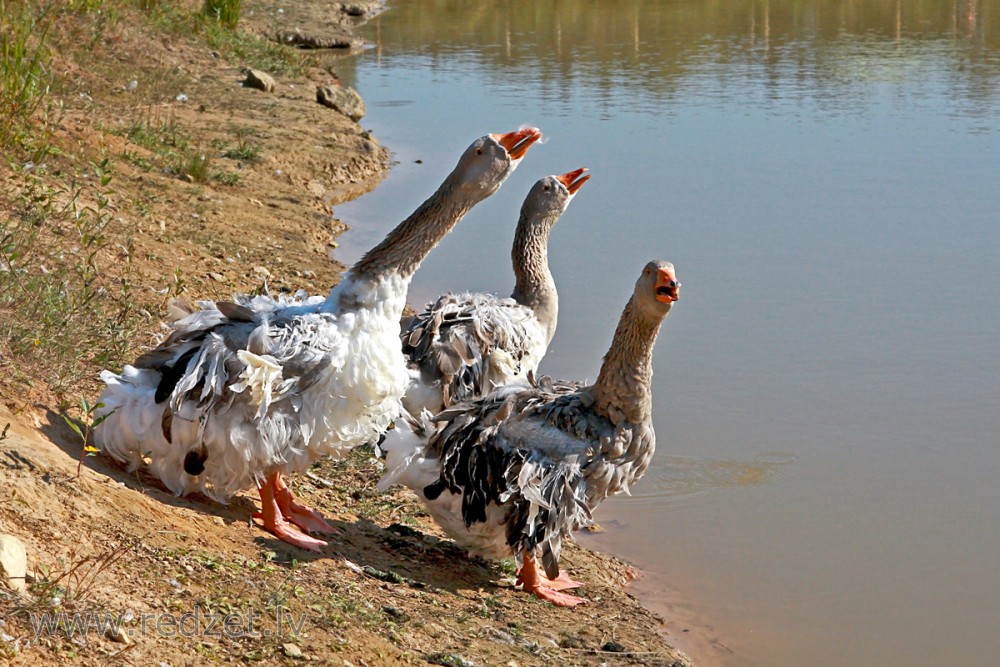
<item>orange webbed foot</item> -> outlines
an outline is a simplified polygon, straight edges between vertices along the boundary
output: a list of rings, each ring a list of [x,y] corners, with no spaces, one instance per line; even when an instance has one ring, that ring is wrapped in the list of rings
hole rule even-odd
[[[556,579],[549,579],[539,572],[533,554],[526,553],[523,558],[523,563],[517,577],[517,583],[521,584],[524,590],[533,594],[537,597],[557,606],[570,607],[588,603],[586,599],[562,592],[564,590],[581,586],[582,584],[573,580],[562,572]]]

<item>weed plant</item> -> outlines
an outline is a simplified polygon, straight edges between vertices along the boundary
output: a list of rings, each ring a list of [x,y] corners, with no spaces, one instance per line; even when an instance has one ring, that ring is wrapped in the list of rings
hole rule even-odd
[[[0,0],[0,149],[5,153],[12,149],[19,152],[24,149],[32,150],[32,159],[39,161],[44,155],[44,144],[40,145],[38,128],[32,126],[32,120],[46,99],[52,79],[50,65],[51,57],[47,42],[53,14],[49,10],[41,9],[34,3],[23,0]]]
[[[241,5],[241,0],[204,0],[203,9],[203,13],[205,16],[218,21],[220,25],[230,30],[235,30],[238,24],[239,20]]]
[[[140,321],[131,289],[132,253],[131,230],[113,212],[110,169],[107,161],[91,165],[85,181],[62,187],[47,185],[36,173],[21,173],[25,183],[13,210],[0,215],[0,364],[10,377],[31,385],[31,378],[44,378],[58,395],[82,381],[92,379],[95,368],[116,367],[132,352]]]

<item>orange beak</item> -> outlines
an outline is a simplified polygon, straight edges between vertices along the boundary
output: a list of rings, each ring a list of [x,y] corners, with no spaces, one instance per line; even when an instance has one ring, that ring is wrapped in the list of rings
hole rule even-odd
[[[679,300],[679,289],[681,285],[677,280],[672,271],[665,269],[659,269],[655,286],[656,300],[665,303],[672,303]]]
[[[581,168],[556,177],[568,190],[571,195],[574,195],[581,186],[590,178],[590,174],[583,175],[588,170],[585,168]]]
[[[501,144],[507,151],[512,160],[519,160],[525,155],[529,147],[541,138],[542,134],[539,129],[531,127],[504,134],[492,134],[491,136]]]

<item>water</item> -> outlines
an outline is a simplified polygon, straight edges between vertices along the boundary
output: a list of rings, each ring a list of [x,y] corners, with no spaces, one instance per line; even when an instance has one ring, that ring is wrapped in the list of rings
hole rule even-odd
[[[1000,263],[1000,2],[932,1],[510,1],[503,3],[403,0],[365,29],[374,47],[339,70],[369,104],[363,124],[394,151],[398,164],[376,192],[336,211],[356,228],[343,238],[340,258],[355,259],[434,189],[472,138],[529,123],[541,127],[549,140],[534,148],[498,194],[475,209],[430,257],[415,279],[410,303],[422,303],[448,288],[510,292],[509,250],[520,201],[537,177],[585,166],[594,172],[553,233],[549,254],[561,297],[559,330],[541,370],[556,377],[593,379],[638,271],[650,258],[670,259],[684,284],[682,299],[668,319],[655,356],[657,463],[631,497],[609,500],[597,513],[605,532],[580,539],[622,555],[645,570],[635,589],[645,602],[665,610],[671,637],[705,665],[777,667],[811,665],[992,665],[1000,662],[1000,483]]]

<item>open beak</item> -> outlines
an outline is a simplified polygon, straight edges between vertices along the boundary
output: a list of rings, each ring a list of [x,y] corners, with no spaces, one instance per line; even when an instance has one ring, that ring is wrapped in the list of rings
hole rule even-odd
[[[531,127],[504,134],[492,134],[492,137],[502,145],[507,151],[512,160],[520,160],[526,153],[529,147],[543,136],[541,132],[538,128]]]
[[[655,288],[656,300],[665,303],[672,303],[679,300],[679,289],[682,285],[676,280],[676,276],[670,271],[666,269],[659,269]]]
[[[590,174],[583,175],[588,171],[586,168],[581,168],[556,177],[567,189],[571,195],[574,195],[581,186],[590,178]]]

